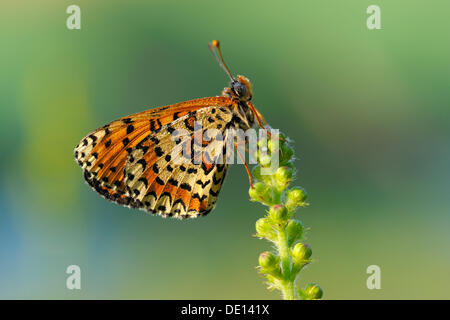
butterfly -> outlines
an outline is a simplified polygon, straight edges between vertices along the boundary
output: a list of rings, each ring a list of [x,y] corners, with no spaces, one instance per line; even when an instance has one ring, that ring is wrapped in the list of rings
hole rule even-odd
[[[223,90],[221,96],[201,98],[152,109],[124,117],[109,123],[85,136],[74,149],[75,161],[82,167],[85,181],[97,192],[105,198],[118,204],[158,214],[164,217],[193,218],[206,215],[214,208],[228,169],[227,161],[210,161],[215,156],[224,157],[224,153],[213,155],[210,147],[223,142],[229,128],[245,130],[257,126],[263,127],[264,119],[251,102],[252,96],[252,85],[246,77],[240,75],[233,77],[223,58],[218,40],[213,40],[209,45],[210,50],[230,79],[230,85]],[[213,137],[205,143],[196,141],[195,134],[195,123],[200,123],[203,130],[215,128],[223,139]],[[184,162],[174,158],[175,150],[184,152],[194,157],[191,145],[195,145],[202,151],[199,161]],[[187,139],[174,139],[174,134],[181,131],[188,132]],[[252,186],[250,172],[246,164],[246,169]]]

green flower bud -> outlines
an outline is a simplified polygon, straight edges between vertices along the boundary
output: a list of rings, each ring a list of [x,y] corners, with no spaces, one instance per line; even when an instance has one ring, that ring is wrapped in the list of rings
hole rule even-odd
[[[257,141],[257,145],[259,149],[267,150],[266,149],[268,148],[268,141],[270,140],[268,136],[266,139],[260,139]]]
[[[280,148],[280,140],[276,137],[272,138],[274,139],[270,138],[268,141],[268,143],[267,145],[270,152],[279,152]]]
[[[269,174],[262,174],[262,170],[263,170],[261,166],[257,165],[252,171],[252,175],[256,180],[260,182],[264,182],[267,184],[271,184],[272,180],[272,176]]]
[[[260,201],[262,196],[265,194],[267,188],[265,184],[262,182],[258,182],[252,186],[254,187],[249,189],[249,194],[252,200],[255,201]]]
[[[286,205],[289,211],[293,211],[294,210],[298,207],[306,205],[305,201],[307,197],[306,192],[300,187],[294,187],[287,192]]]
[[[320,286],[314,283],[310,283],[303,291],[307,299],[312,300],[316,300],[321,299],[323,295],[323,291]]]
[[[268,236],[273,233],[272,226],[270,222],[269,222],[267,218],[261,218],[257,220],[256,225],[257,236],[260,237],[264,238]]]
[[[293,170],[290,168],[285,166],[283,167],[278,168],[275,174],[275,180],[277,183],[278,188],[282,190],[283,189],[289,184],[291,180],[293,175]]]
[[[261,253],[259,257],[259,264],[265,272],[272,272],[279,268],[279,258],[275,255],[268,251],[264,251],[266,252]]]
[[[268,154],[266,154],[259,157],[259,164],[260,162],[261,166],[266,167],[270,167],[271,161],[271,156]]]
[[[308,262],[312,254],[312,250],[308,244],[298,243],[293,247],[292,252],[291,251],[293,262],[296,264],[304,264]]]
[[[283,222],[288,219],[288,212],[286,208],[283,205],[279,204],[281,205],[276,205],[270,208],[269,214],[272,220],[276,222]]]
[[[304,227],[303,223],[300,221],[295,219],[291,219],[288,223],[286,227],[286,230],[288,238],[288,246],[290,247],[296,240],[301,239],[303,233]]]

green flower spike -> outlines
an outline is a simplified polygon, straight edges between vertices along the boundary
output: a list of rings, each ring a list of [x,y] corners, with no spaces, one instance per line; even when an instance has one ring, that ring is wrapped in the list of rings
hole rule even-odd
[[[275,289],[280,291],[284,299],[289,300],[299,299],[304,300],[314,300],[322,298],[323,290],[313,282],[303,289],[297,287],[296,280],[302,268],[311,262],[312,251],[309,245],[302,242],[305,228],[301,221],[292,217],[298,208],[307,206],[306,199],[306,192],[300,187],[289,188],[290,183],[295,179],[295,169],[293,163],[294,152],[287,138],[281,134],[277,137],[273,137],[267,141],[262,139],[258,141],[258,151],[256,157],[258,164],[252,171],[252,176],[256,183],[249,191],[251,201],[259,202],[268,207],[267,214],[256,221],[256,237],[263,238],[272,242],[276,250],[275,252],[266,251],[260,254],[258,271],[266,279],[269,289]],[[273,160],[271,155],[278,153],[279,166],[272,170]]]

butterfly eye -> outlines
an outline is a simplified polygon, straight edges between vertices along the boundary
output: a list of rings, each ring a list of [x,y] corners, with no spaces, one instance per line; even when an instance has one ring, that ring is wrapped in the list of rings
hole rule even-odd
[[[232,84],[232,88],[235,93],[240,97],[246,97],[248,93],[245,85],[238,81],[234,81]]]

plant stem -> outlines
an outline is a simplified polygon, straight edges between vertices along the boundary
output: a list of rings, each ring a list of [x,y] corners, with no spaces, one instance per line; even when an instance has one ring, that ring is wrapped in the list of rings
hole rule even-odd
[[[282,283],[281,288],[282,293],[284,301],[285,300],[295,300],[294,289],[294,285],[293,281],[287,280]]]
[[[285,226],[278,224],[278,239],[277,243],[276,243],[280,258],[282,270],[282,274],[284,279],[281,283],[282,291],[283,296],[285,300],[292,300],[295,298],[294,291],[294,282],[291,278],[290,273],[291,275],[291,264],[289,250],[288,241]]]

